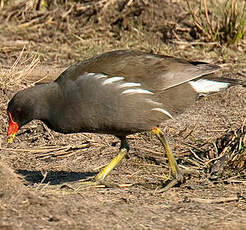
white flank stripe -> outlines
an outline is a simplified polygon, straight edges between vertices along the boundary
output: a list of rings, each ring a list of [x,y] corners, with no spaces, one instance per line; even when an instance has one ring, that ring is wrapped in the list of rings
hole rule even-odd
[[[95,76],[97,74],[93,73],[89,72],[91,73],[87,73],[87,76]]]
[[[119,88],[133,87],[137,87],[142,85],[140,83],[128,82],[126,83],[122,83],[124,84],[119,85]]]
[[[121,95],[126,94],[130,94],[128,95],[135,94],[151,94],[151,95],[155,94],[150,91],[142,89],[126,89],[128,90],[124,90],[121,94]]]
[[[89,72],[91,73],[86,73],[84,74],[88,77],[93,77],[97,79],[107,78],[107,75],[106,75],[99,73],[95,73]],[[80,75],[83,76],[85,75]]]
[[[101,74],[95,74],[94,78],[95,77],[98,79],[107,78],[107,75]]]
[[[111,78],[110,78],[106,80],[102,83],[103,85],[112,84],[113,83],[124,79],[124,77],[113,77]]]
[[[151,110],[156,111],[163,113],[168,116],[168,117],[173,118],[171,114],[167,111],[161,108],[155,108]]]
[[[162,106],[162,103],[156,102],[151,99],[148,98],[144,100],[148,103],[150,103],[156,106]]]
[[[189,83],[193,88],[196,92],[201,93],[207,93],[218,92],[222,89],[229,87],[230,83],[214,81],[212,80],[202,79],[200,79],[196,81],[190,81]]]

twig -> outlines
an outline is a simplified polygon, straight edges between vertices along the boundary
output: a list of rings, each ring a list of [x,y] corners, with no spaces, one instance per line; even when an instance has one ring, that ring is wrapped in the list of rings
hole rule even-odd
[[[210,35],[212,31],[212,33],[214,33],[212,25],[210,20],[208,16],[207,4],[206,0],[203,0],[204,8],[204,12],[207,23],[209,25],[211,32],[210,31]]]
[[[200,163],[204,165],[204,161],[191,149],[190,148],[190,152],[194,155],[196,159],[200,161]]]
[[[216,42],[199,42],[201,41],[197,42],[198,41],[194,42],[190,42],[182,41],[173,40],[172,43],[176,43],[177,44],[190,46],[195,45],[201,45],[206,46],[215,45],[219,44]]]
[[[65,155],[70,156],[77,153],[79,151],[81,151],[81,149],[87,148],[91,145],[87,143],[85,144],[72,146],[70,145],[62,147],[56,147],[46,148],[48,147],[37,149],[20,149],[6,148],[0,147],[1,150],[11,151],[18,152],[24,152],[37,153],[34,155],[40,155],[36,157],[43,158],[53,156],[61,156]],[[76,150],[78,149],[79,150],[71,153],[71,151]]]
[[[191,202],[195,202],[207,204],[220,203],[224,203],[228,202],[237,201],[239,200],[239,197],[237,196],[234,196],[230,197],[224,197],[216,199],[210,199],[194,198],[188,198],[188,200],[186,201]]]
[[[42,175],[43,177],[41,181],[36,188],[36,191],[37,189],[38,191],[47,177],[48,173],[47,170],[44,174],[43,172]],[[49,185],[49,182],[48,183]],[[46,186],[47,186],[47,185],[46,184]]]
[[[163,152],[159,151],[161,152],[155,151],[153,150],[149,148],[149,149],[142,147],[137,147],[134,149],[138,149],[138,150],[152,153],[155,155],[163,157],[161,156],[163,156]]]
[[[194,23],[199,30],[201,30],[204,35],[207,36],[207,37],[210,41],[211,37],[210,34],[206,32],[200,23],[199,23],[197,18],[195,14],[192,10],[188,0],[186,0],[188,7],[193,18],[194,22]]]

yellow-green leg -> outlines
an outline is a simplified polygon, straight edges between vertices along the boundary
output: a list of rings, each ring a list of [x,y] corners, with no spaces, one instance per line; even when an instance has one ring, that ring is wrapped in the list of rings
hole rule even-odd
[[[104,167],[95,177],[95,181],[101,181],[116,167],[126,155],[127,153],[127,149],[123,148],[121,148],[118,153],[117,156],[116,156],[111,160],[109,164]]]
[[[127,141],[125,137],[120,137],[121,143],[120,149],[117,155],[111,160],[109,164],[108,164],[94,177],[93,181],[85,181],[80,183],[80,184],[87,185],[95,185],[100,184],[101,180],[102,182],[106,176],[119,164],[126,155],[129,150],[129,147]]]
[[[166,139],[164,134],[159,128],[155,127],[152,131],[158,138],[162,144],[165,150],[166,155],[168,159],[169,165],[171,171],[171,175],[178,181],[182,182],[183,180],[183,175],[177,164],[177,163],[172,153],[172,151]]]

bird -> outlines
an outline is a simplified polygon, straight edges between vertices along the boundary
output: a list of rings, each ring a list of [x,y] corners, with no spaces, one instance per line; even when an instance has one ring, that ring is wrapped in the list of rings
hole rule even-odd
[[[129,151],[127,136],[131,134],[149,131],[154,133],[162,143],[167,156],[172,177],[179,181],[183,181],[183,174],[174,157],[163,131],[159,128],[160,124],[166,120],[176,117],[192,104],[202,95],[207,95],[228,88],[238,82],[217,77],[214,73],[220,69],[219,65],[198,61],[190,61],[185,59],[164,55],[149,53],[136,50],[113,50],[73,64],[64,71],[55,81],[34,86],[17,92],[9,102],[7,108],[7,112],[9,120],[8,133],[8,142],[12,143],[17,132],[21,127],[33,120],[41,120],[51,129],[57,132],[66,134],[87,132],[91,133],[110,134],[119,138],[120,142],[119,153],[92,179],[96,183],[102,182],[112,169],[119,164]]]

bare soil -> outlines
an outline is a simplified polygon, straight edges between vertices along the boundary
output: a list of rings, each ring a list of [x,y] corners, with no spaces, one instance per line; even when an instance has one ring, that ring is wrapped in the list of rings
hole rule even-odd
[[[246,111],[246,87],[234,86],[220,93],[204,97],[180,116],[161,125],[167,136],[180,165],[198,172],[187,177],[184,183],[164,191],[160,190],[165,186],[165,178],[169,173],[166,159],[163,155],[163,150],[157,139],[148,132],[129,136],[130,152],[128,158],[107,177],[105,181],[113,185],[106,187],[84,187],[79,184],[80,180],[88,179],[96,174],[102,166],[108,163],[118,151],[119,146],[118,139],[110,135],[82,134],[63,135],[52,131],[39,121],[34,121],[22,128],[12,145],[7,145],[6,140],[7,118],[6,109],[8,101],[19,90],[31,85],[40,79],[44,82],[53,80],[71,63],[112,49],[133,48],[158,53],[173,55],[198,60],[203,60],[219,64],[223,67],[220,75],[244,80],[246,42],[242,41],[237,47],[226,47],[194,40],[191,35],[192,26],[184,1],[95,1],[89,0],[78,3],[67,1],[47,1],[47,6],[39,6],[40,1],[25,1],[1,8],[0,41],[0,166],[0,229],[161,229],[246,229],[246,215],[245,134],[244,123]],[[224,162],[219,155],[224,149],[227,158]],[[63,184],[71,186],[76,189],[71,189]]]

